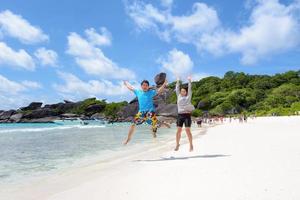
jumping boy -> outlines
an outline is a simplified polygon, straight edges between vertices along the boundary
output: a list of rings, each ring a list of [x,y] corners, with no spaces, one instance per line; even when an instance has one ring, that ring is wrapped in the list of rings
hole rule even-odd
[[[149,88],[149,81],[145,80],[144,79],[141,83],[141,89],[136,89],[126,81],[124,81],[124,85],[131,91],[135,94],[138,100],[139,106],[139,110],[135,117],[134,118],[133,124],[131,125],[129,130],[127,139],[124,141],[124,145],[125,145],[130,141],[135,130],[136,125],[139,125],[144,123],[145,122],[150,125],[152,125],[152,131],[153,137],[156,137],[157,125],[157,120],[155,112],[155,108],[153,102],[153,97],[157,94],[159,94],[163,92],[163,90],[167,84],[167,83],[166,79],[164,83],[159,89],[158,87],[157,91]]]

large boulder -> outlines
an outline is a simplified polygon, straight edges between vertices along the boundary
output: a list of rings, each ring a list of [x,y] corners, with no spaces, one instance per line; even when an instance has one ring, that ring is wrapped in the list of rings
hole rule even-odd
[[[12,115],[16,113],[16,111],[14,110],[7,110],[9,111],[5,111],[0,114],[0,120],[8,120]]]
[[[165,82],[166,78],[166,73],[160,73],[156,75],[154,79],[157,86],[158,88],[160,86]]]
[[[80,115],[72,113],[66,113],[59,115],[64,118],[75,118],[80,117]]]
[[[207,102],[201,101],[199,101],[197,105],[197,106],[198,109],[202,109],[206,107],[207,106]]]
[[[89,105],[85,110],[85,112],[95,114],[93,113],[97,113],[103,111],[105,107],[105,105],[93,104],[95,105]]]
[[[134,103],[129,104],[122,108],[121,109],[118,113],[118,116],[122,118],[126,118],[134,116],[138,111],[138,102],[134,102]]]
[[[156,111],[157,115],[169,117],[176,117],[178,113],[177,109],[177,105],[175,104],[160,104],[156,109]]]
[[[72,101],[68,100],[64,100],[65,103],[75,103]]]
[[[41,108],[41,107],[43,103],[41,102],[34,102],[30,103],[27,107],[25,107],[20,108],[20,110],[25,111],[31,110],[35,110]]]
[[[105,115],[102,113],[96,113],[92,115],[91,118],[92,119],[104,120],[105,119]]]
[[[15,122],[20,122],[20,121],[23,116],[23,114],[21,113],[17,113],[10,116],[10,121]]]

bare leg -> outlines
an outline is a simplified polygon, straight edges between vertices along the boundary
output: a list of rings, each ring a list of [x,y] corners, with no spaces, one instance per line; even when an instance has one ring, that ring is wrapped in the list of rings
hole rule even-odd
[[[176,146],[174,150],[177,151],[179,150],[180,142],[181,135],[182,129],[182,127],[177,127],[176,140]]]
[[[128,145],[126,144],[130,141],[135,130],[135,126],[133,123],[130,127],[128,134],[128,135],[127,139],[123,142],[124,145]]]
[[[153,138],[156,138],[157,137],[156,133],[157,131],[157,127],[155,126],[152,127],[152,132]]]
[[[192,140],[193,140],[190,128],[185,128],[186,133],[189,141],[190,147],[190,152],[193,151],[193,144]]]

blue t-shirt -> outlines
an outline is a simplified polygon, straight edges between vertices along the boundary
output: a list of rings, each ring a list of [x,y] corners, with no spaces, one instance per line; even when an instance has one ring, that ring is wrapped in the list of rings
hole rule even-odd
[[[157,94],[156,90],[149,90],[145,92],[142,90],[135,89],[134,92],[135,95],[137,96],[139,105],[139,110],[140,112],[147,111],[153,111],[155,110],[153,102],[153,97]]]

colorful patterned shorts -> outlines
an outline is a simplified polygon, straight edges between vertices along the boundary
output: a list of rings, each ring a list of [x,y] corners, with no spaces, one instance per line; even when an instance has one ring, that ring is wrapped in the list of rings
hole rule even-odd
[[[144,124],[142,123],[146,123],[153,126],[151,127],[156,130],[157,128],[157,120],[158,122],[155,112],[149,111],[151,112],[139,112],[135,115],[134,120],[134,124],[139,125]]]

